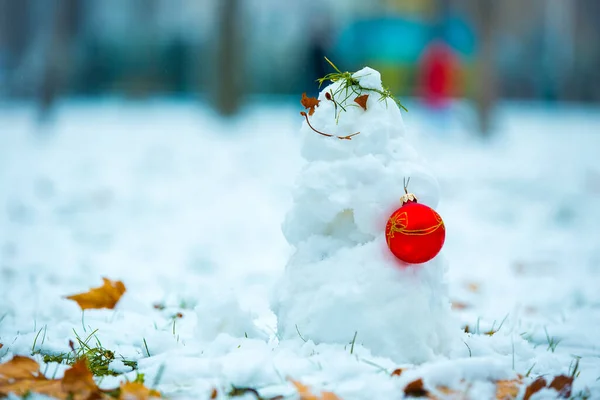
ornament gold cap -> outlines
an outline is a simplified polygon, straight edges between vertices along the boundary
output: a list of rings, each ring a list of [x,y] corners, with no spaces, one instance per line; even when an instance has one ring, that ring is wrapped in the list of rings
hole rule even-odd
[[[410,201],[417,202],[418,202],[418,200],[416,196],[412,193],[407,193],[402,196],[401,195],[400,201],[402,205],[403,205]]]

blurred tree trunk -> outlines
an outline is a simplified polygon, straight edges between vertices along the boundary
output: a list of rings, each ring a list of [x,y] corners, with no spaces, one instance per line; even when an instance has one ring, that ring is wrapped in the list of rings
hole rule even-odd
[[[498,12],[498,3],[493,0],[478,0],[473,3],[475,12],[476,22],[478,35],[480,42],[478,56],[476,63],[475,86],[474,100],[478,119],[478,127],[479,131],[482,136],[489,136],[491,133],[493,108],[497,98],[497,76],[494,63],[495,47],[494,35],[495,29],[495,13]]]
[[[77,0],[61,0],[55,3],[53,23],[51,31],[51,37],[49,50],[44,68],[40,91],[38,94],[38,102],[41,115],[43,117],[48,113],[58,96],[65,91],[68,81],[68,76],[72,70],[71,66],[74,62],[74,50],[75,38],[79,29],[81,1]]]
[[[17,1],[7,0],[0,0],[0,56],[6,57],[5,62],[5,66],[9,77],[7,81],[7,94],[10,96],[20,96],[26,94],[26,85],[21,70],[27,49],[30,42],[31,35],[29,19],[29,0],[21,0]]]
[[[242,92],[242,79],[244,70],[243,66],[242,47],[240,41],[240,4],[239,0],[220,0],[219,13],[218,35],[216,53],[216,59],[215,72],[217,77],[216,82],[216,87],[213,87],[213,97],[217,109],[221,114],[227,116],[232,115],[239,109]]]

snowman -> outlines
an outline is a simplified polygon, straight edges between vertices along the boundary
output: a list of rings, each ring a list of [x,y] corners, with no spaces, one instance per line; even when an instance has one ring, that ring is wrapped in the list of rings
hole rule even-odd
[[[382,85],[380,72],[367,67],[353,73],[337,71],[320,80],[327,84],[316,99],[303,98],[302,104],[308,109],[303,114],[301,153],[306,162],[297,179],[293,192],[293,204],[283,223],[283,231],[287,240],[295,249],[275,290],[272,303],[277,319],[278,337],[282,339],[302,338],[318,343],[348,344],[353,338],[377,356],[387,357],[398,363],[419,363],[448,355],[460,338],[460,330],[452,315],[445,282],[446,262],[442,254],[431,254],[428,261],[410,265],[400,259],[391,242],[402,244],[402,225],[397,217],[390,223],[391,217],[403,208],[418,203],[435,209],[439,199],[439,186],[405,137],[405,130],[399,104]],[[402,251],[422,251],[422,245],[417,244]],[[442,219],[435,232],[445,232]],[[390,240],[390,232],[396,236]]]

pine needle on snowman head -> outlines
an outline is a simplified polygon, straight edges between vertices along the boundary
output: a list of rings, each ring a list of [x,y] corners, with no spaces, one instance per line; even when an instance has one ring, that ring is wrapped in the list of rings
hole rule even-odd
[[[348,71],[343,72],[326,57],[323,58],[331,65],[335,72],[330,73],[321,78],[317,79],[320,88],[326,81],[335,82],[341,82],[341,83],[335,92],[329,92],[332,101],[336,102],[338,105],[343,104],[351,97],[354,95],[358,97],[372,92],[379,94],[380,98],[378,99],[381,101],[393,100],[397,105],[405,111],[408,111],[394,95],[391,92],[388,88],[379,89],[373,88],[368,88],[361,85],[359,79],[353,75],[356,74]],[[342,111],[346,111],[345,108],[341,107]]]

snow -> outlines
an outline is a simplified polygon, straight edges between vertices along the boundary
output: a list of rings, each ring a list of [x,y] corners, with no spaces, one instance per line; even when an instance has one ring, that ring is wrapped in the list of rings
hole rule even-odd
[[[362,87],[369,89],[382,90],[383,88],[382,83],[381,76],[379,72],[369,67],[365,67],[351,75],[352,77],[357,79]]]
[[[573,393],[589,390],[592,398],[600,396],[600,311],[599,275],[600,165],[598,160],[600,111],[581,107],[547,108],[524,104],[501,104],[496,135],[489,141],[476,140],[470,132],[471,109],[459,103],[445,115],[433,114],[408,103],[401,149],[407,166],[426,165],[439,181],[439,190],[426,179],[411,181],[413,191],[430,193],[425,203],[436,207],[448,227],[444,255],[449,260],[448,279],[450,299],[468,305],[452,314],[472,330],[451,354],[417,365],[395,362],[390,355],[376,355],[360,330],[351,353],[354,330],[339,332],[341,343],[319,343],[298,323],[300,334],[279,340],[275,334],[276,322],[268,301],[294,251],[280,227],[298,194],[295,180],[312,160],[302,161],[310,146],[297,135],[301,123],[295,98],[293,105],[260,103],[228,123],[194,103],[160,101],[141,103],[117,101],[64,103],[49,126],[38,128],[33,110],[25,104],[0,107],[0,344],[0,362],[31,352],[37,334],[35,349],[50,352],[68,351],[68,340],[95,331],[103,346],[126,359],[136,360],[148,383],[172,398],[203,398],[216,386],[227,391],[230,384],[256,386],[264,396],[294,393],[287,376],[319,389],[332,390],[345,399],[397,398],[409,380],[420,376],[427,383],[461,387],[460,380],[472,380],[469,398],[488,398],[494,390],[490,379],[507,379],[531,369],[530,378],[567,373],[575,355],[582,358]],[[102,276],[123,280],[128,289],[115,310],[81,310],[63,297],[100,285]],[[349,154],[340,143],[310,134],[321,153],[312,155],[316,164],[348,162]],[[360,144],[356,139],[352,153],[365,158],[365,175],[386,170],[376,166],[386,155],[382,143]],[[344,258],[353,250],[375,255],[376,240],[370,244],[346,246]],[[50,362],[46,374],[60,376],[66,367]],[[387,186],[399,190],[380,202],[397,201],[402,179]],[[506,317],[501,329],[492,336],[477,334],[498,325]],[[109,387],[124,377],[106,378],[101,386]],[[397,367],[408,368],[401,377],[388,376]],[[376,231],[356,218],[362,233]],[[381,121],[381,129],[394,132],[393,123]],[[553,352],[545,333],[559,341]],[[556,393],[548,390],[538,398],[554,398]],[[338,241],[365,241],[365,237],[342,238]],[[354,176],[363,185],[372,183],[366,177]],[[308,233],[296,233],[298,244]],[[333,198],[334,205],[349,200]],[[184,314],[173,323],[173,314]]]
[[[293,191],[293,205],[284,222],[283,231],[288,241],[296,250],[289,260],[273,301],[280,339],[292,339],[299,334],[318,343],[349,343],[354,335],[377,356],[387,356],[399,363],[421,363],[452,352],[463,345],[460,340],[460,326],[452,317],[444,279],[446,263],[442,256],[419,266],[404,266],[387,249],[384,230],[388,218],[401,204],[399,199],[404,193],[403,180],[410,177],[410,188],[426,203],[437,204],[438,190],[436,181],[404,138],[404,127],[400,110],[393,100],[380,98],[378,92],[364,91],[359,94],[369,94],[366,110],[353,103],[358,94],[344,88],[342,80],[324,87],[319,96],[320,102],[310,120],[310,125],[324,132],[343,137],[353,132],[361,132],[350,140],[322,136],[313,131],[306,121],[302,127],[302,154],[308,161],[300,173],[297,184]],[[371,87],[382,90],[379,72],[366,68],[354,74]],[[326,99],[326,93],[330,93],[332,100]]]

